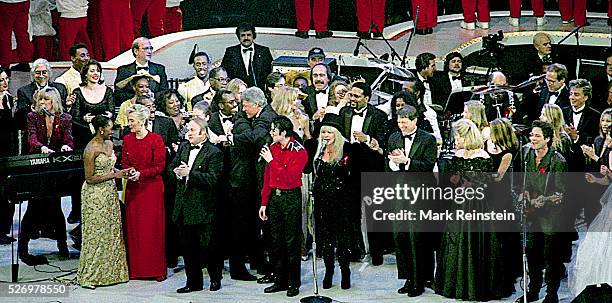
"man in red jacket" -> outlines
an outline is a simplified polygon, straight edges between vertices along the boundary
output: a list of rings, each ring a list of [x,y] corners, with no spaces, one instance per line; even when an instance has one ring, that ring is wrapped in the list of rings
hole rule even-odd
[[[259,215],[262,220],[268,220],[268,213],[270,217],[270,234],[272,242],[275,281],[273,285],[264,289],[264,293],[273,293],[287,290],[287,297],[298,296],[301,283],[300,277],[302,232],[301,225],[302,215],[301,211],[302,203],[301,199],[302,173],[308,160],[307,152],[302,144],[295,140],[297,136],[293,130],[293,124],[290,119],[284,116],[278,116],[272,120],[270,134],[274,140],[270,147],[264,146],[260,153],[261,158],[268,163],[264,171],[264,179],[261,194],[262,200]]]

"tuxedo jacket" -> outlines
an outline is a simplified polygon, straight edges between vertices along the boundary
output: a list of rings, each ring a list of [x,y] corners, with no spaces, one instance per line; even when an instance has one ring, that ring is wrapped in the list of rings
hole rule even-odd
[[[579,138],[577,144],[581,145],[584,144],[592,144],[594,140],[599,134],[599,123],[600,113],[591,107],[587,105],[584,109],[578,126],[574,125],[578,131]],[[573,124],[573,113],[572,108],[573,107],[569,106],[562,109],[564,118],[566,125]]]
[[[607,75],[604,71],[593,78],[591,82],[592,86],[593,98],[591,99],[593,103],[589,105],[599,111],[603,111],[610,106],[607,104],[608,90],[609,81]]]
[[[272,71],[272,63],[273,59],[269,48],[255,43],[253,43],[254,51],[254,55],[252,59],[252,68],[254,72],[248,72],[243,61],[241,51],[241,44],[226,48],[221,64],[226,70],[229,78],[239,78],[247,84],[247,87],[257,86],[262,89],[264,89],[266,78]]]
[[[57,116],[54,120],[52,133],[50,139],[47,135],[47,131],[45,114],[34,112],[30,112],[27,116],[27,123],[28,129],[27,133],[29,152],[31,154],[40,153],[43,145],[57,152],[64,145],[74,148],[72,133],[72,127],[71,122],[72,118],[67,112]]]
[[[114,84],[114,93],[115,103],[117,106],[127,100],[132,98],[135,94],[134,90],[130,84],[121,89],[117,87],[117,83],[137,73],[136,61],[129,64],[120,66],[117,70],[117,72]],[[153,80],[149,80],[150,90],[154,93],[156,98],[159,98],[160,93],[168,89],[167,77],[164,66],[160,64],[152,62],[148,62],[149,74],[153,75],[157,75],[161,78],[159,83]]]
[[[432,88],[432,99],[435,103],[440,105],[445,106],[448,99],[452,91],[452,87],[448,72],[444,71],[442,72],[436,72],[430,81],[434,85],[430,88]],[[461,76],[462,87],[465,83],[462,74]],[[435,100],[433,96],[433,95],[435,95]]]
[[[316,91],[314,87],[315,86],[309,86],[307,91],[308,95],[307,98],[302,100],[302,104],[304,108],[304,110],[308,115],[311,120],[314,114],[318,109],[316,98]]]
[[[555,103],[557,105],[562,109],[571,105],[569,99],[569,90],[567,86],[567,85],[559,91],[559,95],[556,100]],[[545,104],[547,104],[550,97],[550,92],[547,86],[540,93],[540,97],[539,108],[538,115]]]
[[[435,137],[429,133],[417,128],[409,154],[410,162],[408,169],[404,171],[413,172],[432,172],[436,161],[437,151],[437,146]],[[401,132],[398,131],[389,136],[386,154],[390,154],[393,150],[405,148],[405,141]]]
[[[183,225],[191,225],[202,224],[211,225],[214,221],[216,209],[216,191],[218,182],[221,175],[223,164],[223,156],[220,150],[206,140],[200,149],[193,163],[188,178],[183,178],[179,179],[173,171],[177,167],[181,165],[181,162],[188,163],[190,151],[190,142],[183,142],[178,149],[177,154],[167,168],[167,175],[174,179],[177,185],[174,208],[172,214],[172,218],[173,222]]]
[[[387,116],[384,112],[369,104],[368,103],[362,130],[363,133],[377,140],[380,146],[384,149],[386,142],[386,134]],[[353,108],[346,106],[341,109],[339,113],[340,124],[342,127],[341,131],[344,137],[348,139],[349,141],[352,136],[351,131],[353,112]]]

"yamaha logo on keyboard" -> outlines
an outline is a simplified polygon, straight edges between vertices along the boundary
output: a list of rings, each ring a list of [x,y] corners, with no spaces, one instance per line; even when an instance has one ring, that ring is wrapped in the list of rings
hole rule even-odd
[[[38,158],[36,159],[30,159],[30,165],[39,165],[46,164],[50,163],[49,158]]]

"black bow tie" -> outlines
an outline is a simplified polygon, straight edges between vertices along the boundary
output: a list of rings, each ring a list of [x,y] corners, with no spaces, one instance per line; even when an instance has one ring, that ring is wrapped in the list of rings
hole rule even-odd
[[[584,108],[579,111],[576,111],[572,109],[572,111],[574,115],[578,115],[582,113],[584,110]]]
[[[429,80],[428,79],[424,79],[422,82],[425,84],[429,84]]]
[[[320,94],[326,94],[326,90],[316,90],[315,93],[315,95]]]
[[[364,110],[360,112],[356,111],[358,110],[353,110],[353,116],[357,116],[364,117],[365,113],[365,110]]]
[[[247,48],[242,49],[242,52],[245,53],[250,52],[248,51],[253,51],[253,48],[251,47]]]
[[[221,117],[222,124],[223,123],[224,123],[228,121],[232,122],[231,121],[232,117]]]
[[[410,139],[408,140],[413,141],[415,133],[411,133],[413,134],[403,135],[404,140],[405,139]]]
[[[459,76],[452,76],[452,80],[454,81],[457,80],[462,80],[463,78],[461,75]]]
[[[143,66],[145,67],[139,66],[137,67],[137,71],[143,70],[147,71],[149,70],[148,66]]]
[[[554,96],[553,95],[557,97],[559,96],[559,91],[555,91],[557,92],[550,92],[550,96]]]
[[[190,150],[198,150],[202,147],[200,145],[190,145]]]

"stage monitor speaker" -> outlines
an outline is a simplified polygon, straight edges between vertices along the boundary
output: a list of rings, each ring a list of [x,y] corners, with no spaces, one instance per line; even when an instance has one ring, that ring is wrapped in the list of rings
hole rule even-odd
[[[604,283],[599,285],[590,285],[585,288],[571,303],[612,303],[612,287],[608,284]]]

